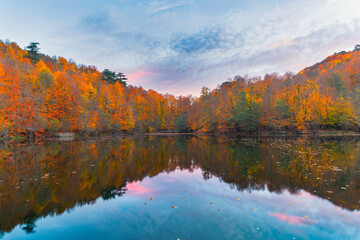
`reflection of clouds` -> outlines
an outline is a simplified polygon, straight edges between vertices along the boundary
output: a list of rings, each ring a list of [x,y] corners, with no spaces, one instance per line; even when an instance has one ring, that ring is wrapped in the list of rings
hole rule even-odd
[[[146,187],[145,185],[141,184],[141,182],[133,182],[126,185],[126,189],[129,191],[126,193],[138,195],[148,194],[154,191],[152,190],[154,189]]]
[[[292,225],[304,225],[306,221],[306,219],[302,217],[287,215],[286,214],[270,212],[269,215],[270,216],[276,217],[279,220],[283,222],[285,222]]]
[[[296,195],[302,198],[309,199],[317,199],[320,197],[311,194],[305,191],[301,191]]]
[[[154,201],[158,206],[151,210],[157,213],[162,212],[164,217],[172,216],[163,207],[175,205],[182,209],[175,214],[183,214],[187,217],[189,213],[195,216],[201,216],[214,219],[215,222],[220,219],[229,233],[235,234],[241,231],[245,236],[253,234],[251,230],[260,227],[261,231],[269,232],[273,229],[279,229],[268,239],[277,239],[277,231],[281,231],[281,236],[291,235],[303,239],[336,239],[340,236],[359,238],[357,230],[360,225],[359,211],[351,211],[337,207],[332,202],[313,195],[301,189],[298,193],[292,193],[287,190],[280,192],[271,192],[266,186],[262,189],[252,189],[251,192],[246,189],[239,191],[214,176],[209,179],[204,180],[201,168],[196,168],[192,172],[178,169],[172,172],[164,172],[150,178],[146,178],[141,182],[135,183],[146,188],[156,189],[156,196],[153,192],[148,197],[155,196]],[[221,209],[223,218],[213,217],[212,206]],[[155,216],[148,221],[158,221]],[[208,203],[215,199],[212,205]],[[179,226],[184,223],[175,223]],[[197,224],[201,225],[198,219]]]

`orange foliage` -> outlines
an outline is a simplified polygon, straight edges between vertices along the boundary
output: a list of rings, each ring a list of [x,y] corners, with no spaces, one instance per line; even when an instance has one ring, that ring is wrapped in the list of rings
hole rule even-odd
[[[91,132],[138,131],[174,131],[180,115],[186,115],[187,130],[207,132],[249,130],[296,130],[300,131],[327,128],[357,129],[360,122],[360,51],[338,53],[313,66],[307,68],[295,75],[287,73],[283,76],[275,74],[267,75],[263,78],[243,78],[238,76],[232,81],[224,83],[219,87],[211,91],[207,88],[203,88],[201,96],[197,98],[190,96],[186,97],[160,94],[152,90],[145,90],[141,87],[124,86],[119,83],[111,84],[101,79],[102,75],[95,67],[78,65],[61,57],[53,58],[41,54],[38,62],[34,64],[26,56],[27,52],[14,43],[4,43],[0,41],[0,136],[27,135],[34,133],[65,131]]]

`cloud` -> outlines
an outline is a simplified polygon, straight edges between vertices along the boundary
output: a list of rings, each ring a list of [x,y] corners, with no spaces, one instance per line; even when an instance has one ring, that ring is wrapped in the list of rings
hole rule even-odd
[[[211,31],[207,31],[199,33],[180,39],[174,39],[172,42],[172,49],[181,53],[191,54],[192,53],[197,53],[203,51],[210,50],[214,49],[218,47],[220,43],[220,33],[217,31],[213,31],[209,30]]]
[[[143,83],[147,81],[148,77],[150,77],[158,75],[158,74],[155,69],[149,68],[150,67],[146,67],[143,69],[136,69],[132,71],[130,71],[127,75],[128,78],[130,83],[132,84],[136,84]]]
[[[111,32],[112,28],[113,28],[113,24],[110,19],[107,13],[98,13],[97,16],[90,16],[85,18],[81,20],[81,27],[89,32],[95,32],[98,34],[102,34]]]
[[[153,1],[148,3],[148,11],[151,12],[151,16],[153,16],[160,13],[164,13],[170,11],[170,10],[174,10],[180,7],[184,6],[189,2],[185,1],[172,2],[168,1]]]
[[[127,0],[91,1],[84,5],[82,1],[69,1],[71,9],[62,5],[38,0],[34,1],[24,9],[16,2],[6,3],[0,10],[0,23],[3,36],[26,46],[30,41],[39,41],[43,52],[75,59],[77,62],[96,66],[100,69],[107,68],[125,73],[131,83],[164,92],[179,94],[190,93],[198,95],[203,85],[213,88],[228,78],[239,74],[262,75],[268,72],[298,71],[310,64],[320,61],[334,52],[352,49],[359,40],[360,5],[358,0],[345,0],[341,1],[327,0],[312,1],[308,0],[298,0],[290,1],[280,0],[266,1],[230,0],[225,2],[209,0],[157,0],[153,1],[137,0]],[[24,18],[19,18],[9,13],[18,11]],[[36,17],[30,14],[35,11]]]

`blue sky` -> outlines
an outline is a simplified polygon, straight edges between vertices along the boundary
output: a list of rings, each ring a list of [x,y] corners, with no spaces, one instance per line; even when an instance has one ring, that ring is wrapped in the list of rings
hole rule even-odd
[[[129,83],[164,93],[168,92],[176,95],[199,94],[202,86],[213,88],[235,75],[245,75],[256,76],[274,72],[283,73],[287,71],[298,72],[303,68],[319,61],[331,54],[343,50],[352,50],[355,44],[360,43],[360,0],[319,0],[315,1],[305,0],[230,0],[226,1],[204,0],[159,0],[155,1],[131,0],[71,0],[53,1],[45,0],[18,0],[10,1],[0,0],[0,38],[17,42],[22,47],[33,41],[40,42],[41,51],[47,54],[71,58],[80,63],[97,66],[100,70],[107,68],[125,73],[129,78]]]

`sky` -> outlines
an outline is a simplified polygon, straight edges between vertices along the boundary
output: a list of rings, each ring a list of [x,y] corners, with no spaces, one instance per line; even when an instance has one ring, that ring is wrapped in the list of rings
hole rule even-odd
[[[296,73],[304,68],[322,60],[335,52],[352,50],[356,44],[360,44],[360,0],[354,0],[216,0],[86,0],[31,0],[0,0],[0,39],[13,41],[24,47],[33,41],[40,43],[41,52],[50,55],[62,56],[75,61],[80,64],[94,65],[101,71],[106,68],[123,73],[129,78],[128,83],[148,89],[153,89],[161,93],[169,93],[177,95],[199,95],[203,85],[213,89],[223,82],[237,75],[262,76],[266,73],[276,72],[282,74],[288,71]]]

